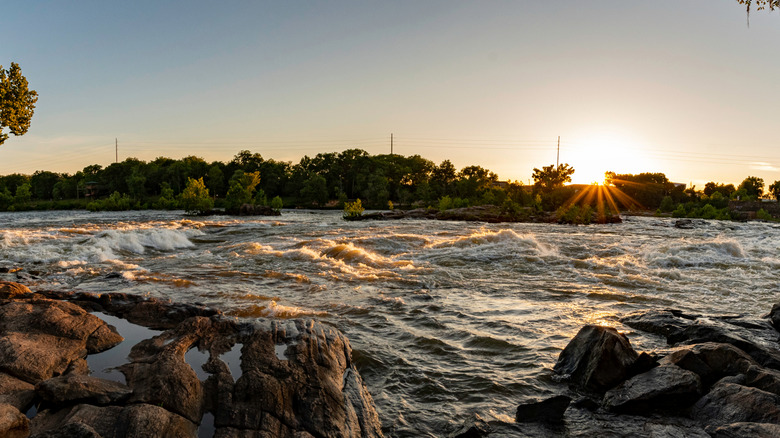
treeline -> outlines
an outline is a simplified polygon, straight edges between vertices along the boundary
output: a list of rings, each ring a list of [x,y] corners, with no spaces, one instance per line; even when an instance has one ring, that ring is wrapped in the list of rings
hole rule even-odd
[[[263,158],[260,154],[242,150],[229,162],[211,162],[192,156],[177,160],[163,157],[147,162],[133,158],[107,166],[91,165],[71,175],[38,170],[32,176],[15,174],[0,177],[0,210],[82,208],[92,205],[93,209],[181,208],[181,196],[190,181],[202,181],[216,207],[234,210],[243,203],[270,204],[274,197],[280,197],[286,207],[340,207],[347,200],[360,198],[368,208],[388,208],[388,201],[403,206],[436,204],[442,199],[449,199],[453,206],[500,204],[510,197],[513,202],[526,205],[532,197],[519,183],[510,183],[498,188],[496,174],[479,166],[470,166],[457,170],[449,160],[437,164],[420,156],[370,155],[361,149],[351,149],[338,153],[321,153],[313,157],[304,156],[297,164]]]
[[[347,201],[361,199],[364,206],[374,209],[385,209],[394,205],[402,207],[430,207],[444,209],[489,204],[500,206],[512,215],[527,211],[555,211],[577,199],[579,205],[587,204],[595,208],[604,199],[578,196],[583,186],[566,185],[575,170],[567,164],[534,169],[534,186],[528,187],[519,182],[499,181],[497,174],[479,166],[468,166],[458,170],[448,159],[438,164],[417,155],[370,155],[361,149],[351,149],[338,153],[320,153],[313,157],[304,156],[297,164],[264,158],[259,154],[244,150],[235,155],[229,162],[207,162],[201,158],[192,156],[177,160],[163,157],[147,162],[132,158],[107,166],[91,165],[73,174],[38,171],[31,175],[13,174],[0,177],[0,210],[61,209],[119,210],[136,209],[185,209],[198,212],[217,207],[235,213],[244,204],[265,205],[275,209],[286,207],[342,208]],[[605,208],[656,210],[682,216],[711,213],[711,208],[722,214],[730,199],[755,199],[763,196],[764,183],[760,178],[748,177],[738,187],[710,182],[700,191],[670,182],[663,173],[621,174],[607,173],[612,203]],[[780,195],[780,181],[767,188],[775,196]]]

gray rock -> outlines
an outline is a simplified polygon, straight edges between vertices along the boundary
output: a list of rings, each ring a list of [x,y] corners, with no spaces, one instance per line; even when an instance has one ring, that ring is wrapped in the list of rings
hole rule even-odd
[[[720,383],[712,387],[710,392],[701,398],[691,409],[691,416],[701,424],[709,426],[722,426],[733,423],[744,422],[769,423],[780,424],[780,396],[755,388],[743,386],[731,383]]]
[[[479,438],[488,436],[492,430],[490,426],[482,417],[475,413],[471,417],[467,419],[461,427],[447,436],[450,438]]]
[[[776,330],[780,331],[780,302],[773,305],[768,316],[771,323]]]
[[[681,348],[668,355],[661,360],[661,364],[672,364],[695,373],[701,378],[704,385],[709,386],[716,381],[726,376],[732,376],[745,373],[749,367],[757,365],[754,359],[738,348],[730,344],[716,343],[704,343]]]
[[[606,392],[603,403],[610,410],[617,412],[636,413],[640,414],[652,411],[674,411],[688,406],[698,399],[702,391],[700,377],[692,372],[673,365],[667,365],[654,368],[647,372],[635,376]]]
[[[591,325],[586,325],[581,329],[560,354],[553,371],[560,379],[569,381],[580,388],[601,392],[613,387],[629,377],[629,368],[636,362],[638,355],[631,346],[627,338],[617,332],[614,328]]]
[[[38,383],[35,387],[35,392],[43,400],[52,404],[62,405],[87,403],[98,405],[118,404],[127,400],[133,392],[130,388],[120,383],[90,376],[74,375],[66,375],[52,378]]]
[[[30,436],[30,438],[103,438],[90,426],[80,422],[75,422],[66,424],[59,428],[38,433]]]

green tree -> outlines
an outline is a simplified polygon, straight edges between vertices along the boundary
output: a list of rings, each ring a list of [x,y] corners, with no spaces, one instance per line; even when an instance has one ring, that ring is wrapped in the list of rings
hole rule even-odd
[[[544,166],[541,170],[537,168],[533,168],[534,189],[546,192],[552,191],[553,189],[561,187],[566,183],[571,181],[571,176],[576,170],[567,163],[565,164],[559,164],[557,167],[552,165]]]
[[[283,202],[280,196],[275,196],[271,201],[270,205],[272,209],[278,212],[279,210],[280,212],[283,207]]]
[[[11,62],[11,68],[6,71],[0,64],[0,146],[8,139],[10,135],[3,133],[4,129],[8,128],[10,132],[16,136],[24,135],[29,129],[38,97],[36,90],[28,90],[28,81],[23,75],[18,64]]]
[[[14,198],[14,204],[18,206],[22,206],[31,200],[32,196],[31,189],[31,185],[29,182],[25,182],[24,184],[17,186]]]
[[[202,178],[197,179],[189,178],[186,186],[180,196],[180,203],[186,214],[194,215],[209,212],[213,207],[213,202]]]
[[[768,188],[769,193],[771,193],[773,197],[774,196],[776,200],[780,201],[780,180],[773,182]]]
[[[257,186],[260,182],[260,175],[258,171],[247,173],[241,170],[236,170],[231,178],[228,191],[225,198],[226,211],[230,213],[237,213],[240,208],[243,204],[251,203],[253,194]]]
[[[304,183],[304,187],[300,190],[300,194],[305,204],[315,204],[318,206],[324,206],[328,200],[327,180],[322,176],[317,174],[312,174]]]
[[[736,191],[740,191],[744,190],[745,195],[750,198],[755,199],[759,198],[763,195],[764,181],[761,177],[749,176],[744,179]]]

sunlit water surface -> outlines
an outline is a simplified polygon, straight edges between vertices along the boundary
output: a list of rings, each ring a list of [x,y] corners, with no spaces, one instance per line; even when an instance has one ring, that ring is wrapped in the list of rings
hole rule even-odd
[[[636,310],[673,307],[702,313],[763,315],[780,296],[780,226],[762,223],[703,222],[703,226],[687,230],[675,228],[671,219],[628,217],[623,224],[580,227],[543,224],[488,224],[438,221],[344,222],[337,212],[286,211],[279,218],[185,217],[179,212],[134,212],[112,213],[62,212],[0,214],[0,268],[22,268],[20,272],[0,274],[0,278],[21,280],[32,288],[103,292],[120,291],[211,305],[239,318],[271,317],[276,318],[314,317],[337,327],[350,338],[356,363],[376,403],[386,433],[391,436],[439,436],[458,425],[472,411],[487,418],[511,421],[516,404],[524,398],[542,396],[556,390],[549,373],[561,349],[584,323],[612,325],[628,333],[633,344],[642,350],[662,346],[662,341],[633,332],[616,321],[619,316]]]

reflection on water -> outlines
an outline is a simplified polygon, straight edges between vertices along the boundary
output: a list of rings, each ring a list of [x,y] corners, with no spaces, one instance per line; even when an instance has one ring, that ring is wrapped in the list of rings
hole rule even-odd
[[[536,224],[488,224],[437,221],[343,222],[339,213],[294,211],[275,219],[218,217],[187,219],[173,212],[134,212],[112,213],[59,212],[0,214],[0,267],[22,268],[31,287],[102,292],[120,291],[216,306],[235,318],[320,318],[344,331],[353,346],[353,357],[377,404],[386,433],[391,436],[436,436],[460,423],[471,410],[489,418],[511,417],[518,399],[550,391],[549,372],[559,352],[584,323],[611,325],[625,332],[640,350],[664,345],[661,340],[640,335],[617,322],[618,316],[639,309],[675,307],[694,312],[762,315],[780,296],[775,273],[780,267],[780,229],[775,224],[710,222],[692,230],[677,230],[669,219],[628,217],[623,224],[583,227]],[[236,379],[240,375],[239,344],[222,356]],[[124,359],[130,346],[109,350]],[[0,278],[15,279],[11,272]]]
[[[98,317],[110,325],[114,326],[118,332],[125,340],[116,346],[100,353],[88,355],[86,359],[92,376],[126,384],[126,380],[124,374],[114,368],[128,362],[128,357],[133,346],[140,341],[146,339],[159,335],[162,331],[153,330],[130,322],[124,319],[116,317],[100,312],[93,312],[92,314]]]

